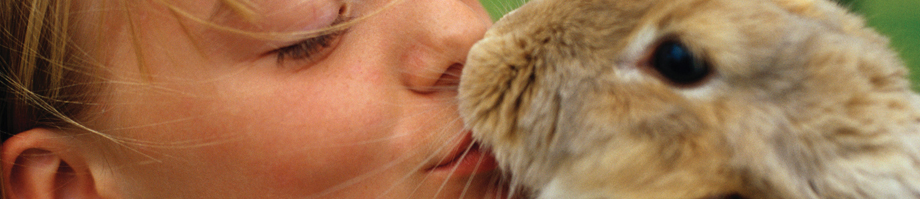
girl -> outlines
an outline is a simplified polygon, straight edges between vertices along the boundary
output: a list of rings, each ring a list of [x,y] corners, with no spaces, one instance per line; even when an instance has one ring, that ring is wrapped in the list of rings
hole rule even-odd
[[[264,1],[226,0],[66,1],[20,0],[0,5],[3,31],[0,37],[3,79],[2,129],[4,136],[1,156],[3,195],[8,198],[487,198],[504,197],[489,153],[479,151],[457,117],[454,97],[458,76],[471,45],[480,38],[491,21],[477,0],[310,0]]]

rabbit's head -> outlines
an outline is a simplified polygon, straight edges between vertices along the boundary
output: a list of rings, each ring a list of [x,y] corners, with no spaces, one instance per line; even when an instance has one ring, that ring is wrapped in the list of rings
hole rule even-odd
[[[542,198],[870,198],[920,198],[918,115],[906,76],[908,72],[887,45],[887,39],[864,26],[863,20],[827,0],[534,0],[501,19],[471,51],[462,76],[459,93],[461,114],[477,140],[491,148],[503,169],[511,173],[513,183],[526,187]]]

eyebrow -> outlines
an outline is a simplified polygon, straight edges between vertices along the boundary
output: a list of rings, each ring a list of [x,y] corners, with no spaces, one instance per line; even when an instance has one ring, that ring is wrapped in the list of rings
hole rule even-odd
[[[245,0],[217,0],[214,5],[211,13],[209,17],[209,21],[222,20],[234,20],[241,19],[244,21],[251,22],[255,20],[257,15],[255,11],[255,7],[252,3]]]

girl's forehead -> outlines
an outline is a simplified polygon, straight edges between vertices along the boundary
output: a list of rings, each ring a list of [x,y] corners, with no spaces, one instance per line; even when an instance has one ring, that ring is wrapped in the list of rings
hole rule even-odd
[[[306,29],[314,29],[320,26],[317,22],[333,21],[339,11],[339,7],[345,2],[341,0],[306,0],[272,1],[224,0],[195,0],[191,1],[157,1],[149,2],[147,6],[137,6],[138,14],[149,13],[156,13],[160,15],[175,16],[200,23],[227,27],[250,31],[302,31]]]
[[[181,37],[192,36],[196,42],[201,40],[206,53],[212,43],[217,51],[226,51],[225,46],[251,46],[265,43],[264,38],[258,39],[253,35],[263,33],[278,33],[301,32],[320,29],[332,23],[338,16],[339,10],[346,2],[342,0],[296,0],[274,1],[222,0],[165,0],[163,1],[80,1],[75,6],[78,11],[77,24],[87,24],[76,26],[79,36],[76,40],[85,40],[86,46],[91,46],[99,40],[98,35],[106,35],[108,41],[119,41],[140,36],[138,41],[164,44],[169,42],[161,42],[157,34],[174,35],[179,32]]]
[[[226,0],[191,0],[187,1],[173,0],[164,1],[77,1],[72,4],[77,14],[111,13],[111,11],[120,11],[125,12],[120,14],[104,14],[109,18],[123,18],[127,15],[133,15],[139,17],[156,17],[160,15],[177,15],[188,18],[192,18],[197,21],[228,25],[246,23],[281,22],[291,22],[294,17],[301,21],[312,21],[338,11],[340,5],[346,4],[346,0],[296,0],[274,1]]]
[[[216,22],[241,22],[248,23],[271,22],[292,22],[291,18],[301,21],[310,21],[336,14],[339,7],[343,2],[339,0],[305,0],[283,1],[262,1],[249,3],[245,2],[229,0],[215,1],[210,7],[207,18]]]

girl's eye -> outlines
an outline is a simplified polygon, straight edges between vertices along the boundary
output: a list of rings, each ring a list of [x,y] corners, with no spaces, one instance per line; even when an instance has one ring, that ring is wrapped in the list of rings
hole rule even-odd
[[[328,52],[330,48],[338,38],[338,37],[346,31],[342,30],[306,39],[295,44],[274,50],[277,54],[277,60],[280,64],[287,60],[304,60],[313,61],[321,58]]]
[[[277,62],[280,64],[287,60],[303,60],[311,62],[317,61],[323,58],[334,48],[335,44],[338,40],[339,36],[347,32],[349,28],[345,27],[341,29],[335,28],[339,25],[352,19],[348,17],[350,10],[350,4],[344,4],[339,8],[338,13],[339,16],[332,23],[329,28],[339,29],[338,30],[303,40],[292,45],[280,48],[274,51],[277,55]]]

